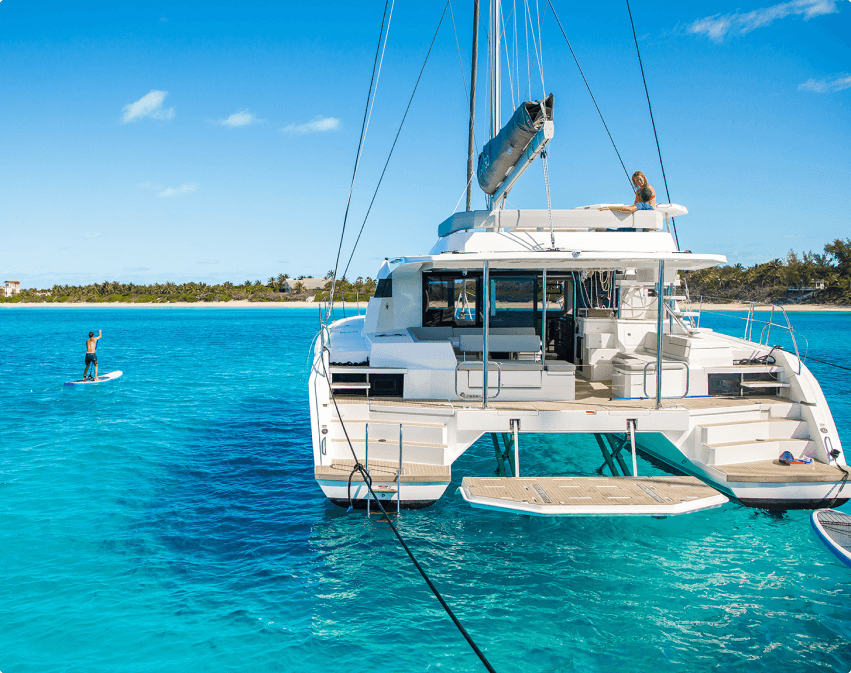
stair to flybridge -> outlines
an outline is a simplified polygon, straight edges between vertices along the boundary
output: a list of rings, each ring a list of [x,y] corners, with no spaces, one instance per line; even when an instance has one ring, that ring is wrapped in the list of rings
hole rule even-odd
[[[788,451],[797,458],[808,454],[813,444],[806,422],[798,416],[797,405],[784,404],[762,412],[758,418],[734,419],[702,423],[697,426],[700,460],[706,464],[712,466],[777,460],[781,453]]]

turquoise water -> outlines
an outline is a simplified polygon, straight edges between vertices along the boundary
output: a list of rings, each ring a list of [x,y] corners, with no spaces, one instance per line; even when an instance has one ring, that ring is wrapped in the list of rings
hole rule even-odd
[[[313,310],[212,308],[174,309],[11,308],[0,311],[0,339],[7,346],[0,367],[5,393],[0,423],[0,672],[152,671],[484,671],[383,524],[326,503],[313,479],[307,401],[301,372],[318,317]],[[851,571],[835,561],[810,532],[807,512],[771,515],[732,504],[710,512],[668,519],[538,519],[471,510],[452,488],[439,504],[423,511],[402,513],[398,527],[497,671],[843,671],[851,670]],[[562,471],[591,474],[602,462],[596,445],[556,438],[524,438],[524,464],[533,469],[548,452]],[[792,319],[818,359],[833,360],[851,340],[851,314],[793,314]],[[851,397],[847,391],[848,372],[812,363],[830,402],[845,446],[851,449]],[[81,376],[86,332],[103,328],[99,351],[102,372],[123,369],[123,379],[98,386],[66,387],[61,383]],[[492,447],[484,440],[454,465],[454,478],[492,471]],[[740,329],[740,317],[704,316],[704,325]],[[642,460],[640,472],[655,472]]]

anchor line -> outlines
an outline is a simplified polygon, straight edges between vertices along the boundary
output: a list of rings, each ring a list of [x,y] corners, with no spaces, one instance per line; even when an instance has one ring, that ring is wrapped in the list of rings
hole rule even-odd
[[[339,419],[349,448],[355,461],[355,465],[349,478],[349,488],[354,472],[360,472],[371,496],[381,511],[395,536],[428,586],[443,608],[489,673],[497,673],[486,657],[474,641],[426,573],[404,540],[372,488],[371,481],[364,466],[358,460],[340,412],[333,389],[331,387],[331,377],[325,365],[324,353],[321,353],[320,358],[329,388],[329,393]],[[326,347],[323,351],[328,351],[330,357],[330,350]]]

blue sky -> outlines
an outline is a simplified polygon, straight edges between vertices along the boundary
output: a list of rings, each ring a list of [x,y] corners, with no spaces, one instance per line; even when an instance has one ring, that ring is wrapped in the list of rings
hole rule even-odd
[[[0,275],[31,288],[119,279],[124,282],[262,280],[279,273],[318,275],[333,267],[384,3],[167,2],[133,3],[0,0]],[[813,0],[685,3],[631,1],[672,199],[691,210],[677,223],[683,248],[720,253],[746,265],[784,256],[789,249],[820,251],[824,243],[851,233],[851,1]],[[348,276],[374,276],[383,257],[426,252],[434,242],[438,224],[452,213],[464,190],[472,2],[452,0],[460,57],[450,14],[446,16]],[[662,197],[664,189],[625,2],[580,3],[553,1],[628,170],[643,170]],[[631,199],[628,183],[551,13],[545,15],[542,35],[545,88],[556,95],[556,135],[548,151],[554,208]],[[344,257],[350,252],[445,3],[396,0],[376,99],[353,197]],[[546,207],[542,170],[536,164],[510,196],[516,207]],[[517,53],[525,72],[524,2],[504,0],[511,51],[515,6],[519,15]],[[477,144],[482,145],[486,102],[480,97]],[[537,66],[531,80],[532,98],[542,96]],[[518,81],[512,54],[511,79],[517,98]],[[481,68],[478,91],[485,93],[485,68]],[[524,94],[529,76],[520,74],[520,88]],[[484,206],[478,189],[473,205]],[[507,95],[503,115],[513,108]]]

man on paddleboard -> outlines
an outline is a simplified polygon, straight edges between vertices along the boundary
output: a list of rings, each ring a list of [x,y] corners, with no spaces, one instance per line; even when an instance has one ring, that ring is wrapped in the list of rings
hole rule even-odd
[[[102,330],[98,330],[98,336],[95,337],[93,332],[89,332],[89,337],[86,343],[87,353],[86,351],[85,361],[84,380],[87,378],[87,374],[90,364],[94,364],[94,379],[97,379],[98,373],[98,362],[96,354],[97,341],[102,337]]]

